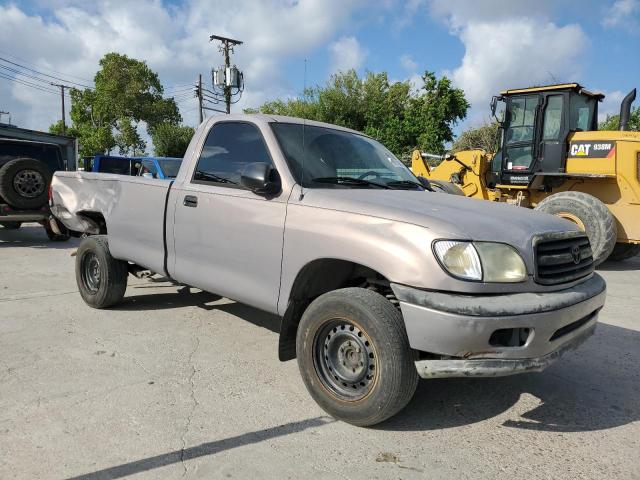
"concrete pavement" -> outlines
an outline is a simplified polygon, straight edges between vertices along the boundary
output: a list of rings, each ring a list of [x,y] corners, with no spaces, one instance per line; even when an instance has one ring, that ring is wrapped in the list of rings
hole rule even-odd
[[[0,230],[0,479],[124,478],[363,478],[541,478],[640,478],[640,260],[605,265],[599,270],[608,282],[608,298],[595,337],[543,373],[493,379],[450,379],[423,381],[408,408],[386,423],[368,430],[330,419],[308,396],[294,362],[280,363],[277,359],[278,318],[210,294],[184,289],[167,283],[130,279],[126,303],[109,311],[96,311],[83,304],[75,286],[73,252],[78,242],[50,243],[41,228],[27,226],[19,231]]]

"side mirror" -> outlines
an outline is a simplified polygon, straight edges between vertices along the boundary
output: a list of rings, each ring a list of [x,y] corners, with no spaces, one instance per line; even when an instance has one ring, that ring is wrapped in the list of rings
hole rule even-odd
[[[243,169],[240,180],[241,185],[257,194],[268,195],[274,194],[280,191],[281,185],[279,176],[277,172],[270,164],[266,163],[257,162],[248,164]]]
[[[501,126],[504,122],[504,118],[499,118],[496,114],[498,101],[504,101],[504,97],[500,96],[493,96],[491,100],[490,107],[492,115],[498,124],[499,123]],[[504,110],[502,113],[501,111],[501,116],[503,116]]]

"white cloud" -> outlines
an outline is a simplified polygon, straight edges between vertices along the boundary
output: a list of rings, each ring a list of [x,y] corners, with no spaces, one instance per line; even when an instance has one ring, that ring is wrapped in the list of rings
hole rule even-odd
[[[415,72],[418,66],[417,62],[408,54],[403,54],[400,58],[400,62],[403,67],[404,68],[409,72]]]
[[[288,84],[282,68],[285,61],[322,47],[348,27],[355,10],[365,3],[361,0],[189,0],[179,6],[169,6],[159,0],[104,0],[97,2],[65,1],[53,0],[45,17],[31,14],[16,4],[1,5],[0,56],[13,55],[46,72],[59,71],[64,78],[76,76],[91,80],[99,67],[97,62],[105,53],[116,51],[147,62],[152,69],[158,72],[165,86],[189,84],[195,81],[199,72],[208,83],[210,67],[223,63],[216,44],[209,42],[209,35],[214,33],[240,39],[246,43],[237,47],[232,60],[245,72],[246,88],[242,101],[233,107],[236,112],[247,106],[257,106],[264,100],[288,94],[297,89]],[[45,129],[59,118],[59,97],[0,79],[0,110],[11,110],[14,123],[27,128]],[[187,123],[195,124],[197,119],[196,101],[185,92],[179,105]],[[357,45],[346,52],[349,65],[361,65],[366,53]],[[354,45],[348,41],[347,47]]]
[[[502,89],[579,80],[581,72],[581,58],[588,45],[588,39],[580,26],[575,24],[560,26],[550,20],[553,11],[566,1],[540,0],[534,4],[526,0],[469,2],[461,0],[432,0],[429,11],[433,17],[439,19],[448,26],[452,35],[458,36],[466,51],[459,66],[445,73],[453,79],[455,84],[463,89],[472,106],[470,122],[487,116],[490,98]]]
[[[605,28],[613,28],[621,26],[631,31],[635,31],[638,27],[638,15],[640,15],[640,0],[617,0],[605,11],[604,16],[601,22]]]
[[[352,36],[347,37],[342,37],[330,45],[329,49],[331,56],[331,72],[346,71],[352,69],[359,69],[362,65],[367,55],[366,50],[362,48],[357,39]]]
[[[578,76],[580,69],[579,60],[581,51],[585,48],[588,40],[578,25],[559,27],[553,24],[527,19],[518,20],[514,19],[495,23],[470,23],[460,32],[460,38],[465,47],[465,53],[461,65],[450,73],[456,84],[463,88],[470,102],[475,106],[480,102],[488,103],[490,96],[501,89],[523,87],[539,84],[558,83],[575,80]]]

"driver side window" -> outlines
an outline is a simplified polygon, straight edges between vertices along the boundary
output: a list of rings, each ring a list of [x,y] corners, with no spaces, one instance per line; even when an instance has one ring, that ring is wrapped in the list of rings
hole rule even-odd
[[[247,164],[259,162],[273,164],[261,132],[256,125],[244,122],[222,122],[214,125],[208,134],[195,170],[192,182],[199,183],[214,184],[218,186],[233,187],[240,184],[241,173]]]

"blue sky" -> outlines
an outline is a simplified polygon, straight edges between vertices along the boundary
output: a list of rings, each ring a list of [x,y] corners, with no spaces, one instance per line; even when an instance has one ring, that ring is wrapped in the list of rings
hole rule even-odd
[[[424,69],[451,77],[456,85],[464,89],[473,106],[462,129],[488,118],[488,99],[500,89],[573,80],[607,95],[600,112],[616,112],[621,98],[634,86],[640,86],[640,0],[529,1],[397,0],[189,0],[165,2],[158,0],[106,0],[91,2],[76,0],[30,0],[17,2],[0,0],[0,56],[39,71],[82,83],[90,83],[102,55],[114,50],[148,62],[160,75],[169,95],[175,95],[186,123],[197,123],[196,99],[190,98],[189,84],[222,61],[214,45],[208,42],[208,34],[216,33],[242,39],[246,43],[237,48],[234,59],[245,73],[246,92],[237,109],[277,98],[296,96],[303,88],[304,58],[307,62],[307,86],[324,83],[332,71],[342,68],[388,72],[391,79],[415,81]],[[13,124],[42,130],[59,118],[59,99],[53,92],[38,90],[8,78],[16,75],[5,68],[0,82],[0,110],[11,110]]]

